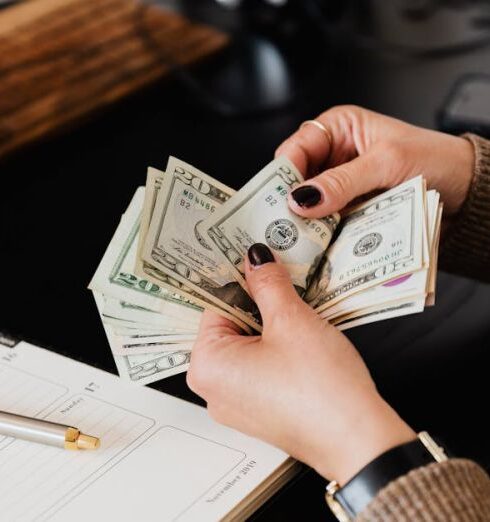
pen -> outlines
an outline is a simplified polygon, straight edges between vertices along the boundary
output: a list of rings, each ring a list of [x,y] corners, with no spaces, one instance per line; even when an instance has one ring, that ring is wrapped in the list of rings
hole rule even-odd
[[[79,429],[73,427],[47,421],[18,415],[11,413],[0,411],[0,435],[18,438],[29,441],[58,447],[71,450],[86,449],[90,450],[97,449],[100,445],[100,440],[96,437],[81,433]]]

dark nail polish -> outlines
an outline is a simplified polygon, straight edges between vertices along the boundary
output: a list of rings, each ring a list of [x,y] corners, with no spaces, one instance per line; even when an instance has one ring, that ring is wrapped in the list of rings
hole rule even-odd
[[[248,250],[248,257],[250,262],[252,266],[256,267],[261,265],[275,261],[274,257],[271,251],[265,244],[259,243],[254,243]]]
[[[291,195],[295,202],[301,207],[308,208],[312,207],[316,205],[320,202],[321,198],[321,192],[315,187],[311,185],[304,185],[292,191]]]

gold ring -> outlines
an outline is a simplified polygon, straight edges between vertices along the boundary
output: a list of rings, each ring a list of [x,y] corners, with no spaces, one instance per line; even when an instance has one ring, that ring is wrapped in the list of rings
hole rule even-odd
[[[317,120],[306,120],[300,125],[300,129],[308,125],[312,125],[316,127],[324,133],[329,143],[329,145],[331,148],[333,140],[330,132],[322,123]]]

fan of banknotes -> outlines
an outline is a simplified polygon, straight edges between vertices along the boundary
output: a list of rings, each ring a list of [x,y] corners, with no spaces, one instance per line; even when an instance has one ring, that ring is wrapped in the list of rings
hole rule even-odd
[[[249,335],[261,331],[260,313],[248,292],[244,274],[244,260],[249,245],[258,242],[267,244],[287,267],[297,292],[324,319],[342,330],[377,321],[423,311],[426,306],[434,303],[438,246],[442,207],[438,191],[426,190],[425,181],[420,175],[345,212],[320,219],[304,219],[292,213],[287,204],[287,194],[304,179],[288,158],[281,157],[270,163],[237,192],[181,160],[170,156],[165,173],[149,167],[146,186],[137,189],[89,286],[92,291],[121,377],[140,384],[146,384],[187,370],[203,308],[212,309],[234,321]]]

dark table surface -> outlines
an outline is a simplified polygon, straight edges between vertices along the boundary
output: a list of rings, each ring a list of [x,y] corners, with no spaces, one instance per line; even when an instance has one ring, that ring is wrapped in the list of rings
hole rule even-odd
[[[384,2],[371,2],[374,14],[364,13],[360,23],[343,32],[330,32],[320,37],[302,17],[277,21],[243,19],[230,14],[212,19],[246,43],[191,71],[201,87],[189,89],[187,78],[173,77],[149,88],[68,132],[24,150],[0,162],[1,190],[1,241],[2,307],[0,329],[87,363],[117,373],[91,294],[86,287],[136,187],[144,184],[147,164],[163,169],[169,154],[177,156],[237,189],[271,158],[276,146],[304,120],[337,103],[355,103],[422,125],[434,127],[436,114],[453,83],[464,73],[490,72],[490,47],[481,44],[463,53],[457,44],[450,52],[425,53],[420,50],[478,38],[464,23],[469,12],[447,10],[422,23],[396,14]],[[348,334],[365,358],[383,394],[415,429],[425,429],[443,439],[455,455],[471,457],[490,469],[490,429],[485,419],[489,398],[490,286],[440,272],[436,306],[421,314],[357,328]],[[273,38],[287,58],[291,81],[280,96],[295,92],[292,103],[275,111],[240,114],[229,117],[211,111],[195,94],[207,88],[219,93],[251,79],[254,74],[249,45],[251,33],[263,40]],[[322,499],[325,480],[308,470],[256,514],[254,520],[298,520],[308,514],[308,520],[330,520]],[[186,387],[184,374],[151,385],[156,389],[199,403],[199,399]],[[378,40],[360,35],[366,28],[398,46],[380,46]],[[203,19],[216,14],[203,8],[191,13]],[[247,60],[240,61],[240,52],[247,53]]]

